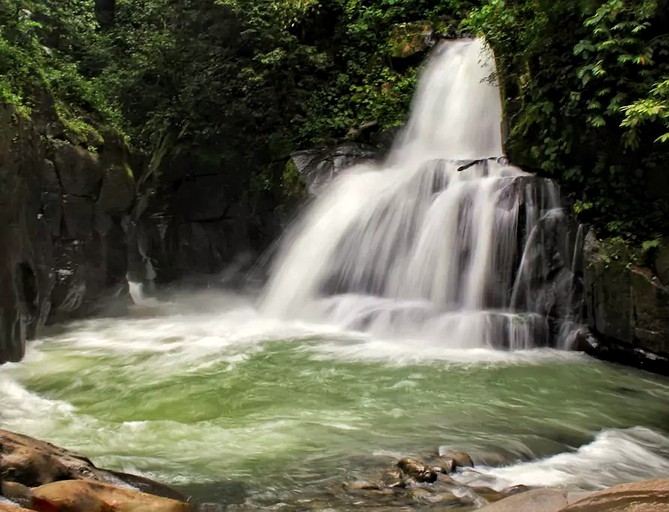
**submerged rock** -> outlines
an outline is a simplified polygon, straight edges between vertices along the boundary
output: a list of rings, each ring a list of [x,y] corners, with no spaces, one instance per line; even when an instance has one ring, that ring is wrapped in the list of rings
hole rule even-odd
[[[367,481],[358,481],[344,483],[343,487],[347,491],[354,491],[373,490],[377,490],[381,488],[379,484]]]
[[[418,482],[431,483],[435,482],[437,479],[437,472],[432,468],[420,461],[406,456],[398,461],[397,466],[406,474]]]
[[[440,457],[439,459],[440,463],[443,461],[441,465],[447,468],[451,468],[449,472],[453,471],[457,468],[462,468],[467,467],[474,468],[474,463],[472,457],[468,454],[464,452],[450,450],[442,451],[440,449]]]

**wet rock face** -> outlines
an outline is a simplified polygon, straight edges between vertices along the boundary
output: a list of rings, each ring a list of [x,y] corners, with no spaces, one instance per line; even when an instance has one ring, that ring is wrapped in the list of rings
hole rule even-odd
[[[86,457],[42,441],[0,429],[0,497],[32,510],[80,512],[109,511],[188,511],[187,497],[170,488],[142,477],[109,471],[95,467]]]
[[[582,334],[579,348],[600,357],[643,367],[664,373],[669,372],[669,282],[666,278],[665,264],[666,246],[660,247],[649,267],[638,266],[625,246],[613,246],[604,241],[599,241],[593,233],[588,233],[584,250],[586,321],[592,335]]]
[[[232,266],[250,266],[254,258],[279,232],[279,222],[274,219],[275,201],[266,194],[253,192],[248,181],[250,174],[245,168],[256,164],[249,162],[239,162],[222,158],[213,162],[206,161],[192,149],[186,150],[174,143],[162,152],[158,151],[151,165],[140,165],[146,172],[139,180],[138,200],[132,212],[128,233],[130,250],[129,257],[129,275],[131,280],[144,283],[144,291],[169,289],[173,286],[188,286],[197,281],[194,286],[220,286],[223,280],[221,274]]]
[[[19,360],[23,356],[25,340],[36,335],[39,328],[47,322],[79,316],[124,304],[127,299],[125,234],[122,226],[123,218],[134,200],[134,181],[131,170],[124,164],[123,144],[113,133],[105,134],[105,144],[94,153],[65,141],[44,136],[41,131],[45,123],[25,118],[9,106],[1,106],[0,112],[0,258],[0,362]]]
[[[349,143],[330,148],[318,148],[295,152],[291,155],[291,159],[310,194],[316,195],[342,171],[356,164],[371,161],[378,156],[378,151],[372,147],[354,143]]]

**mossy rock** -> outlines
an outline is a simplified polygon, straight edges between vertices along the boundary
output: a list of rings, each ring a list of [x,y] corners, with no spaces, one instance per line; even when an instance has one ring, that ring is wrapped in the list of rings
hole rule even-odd
[[[390,56],[394,58],[408,58],[425,52],[435,44],[435,35],[434,25],[428,21],[417,21],[415,22],[401,23],[394,25],[389,43],[390,51]]]

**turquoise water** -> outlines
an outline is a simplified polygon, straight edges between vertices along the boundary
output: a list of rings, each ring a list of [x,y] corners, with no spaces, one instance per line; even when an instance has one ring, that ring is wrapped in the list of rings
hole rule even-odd
[[[302,493],[327,489],[391,464],[398,456],[427,454],[446,447],[470,452],[478,462],[508,466],[503,470],[482,468],[483,473],[500,487],[514,483],[561,485],[577,488],[593,488],[633,479],[669,474],[669,379],[639,371],[599,362],[579,354],[545,350],[508,353],[483,350],[448,350],[433,341],[428,345],[418,340],[384,340],[323,326],[289,323],[263,318],[239,297],[204,296],[171,305],[137,308],[129,318],[88,320],[66,326],[30,346],[25,362],[4,367],[0,375],[0,424],[5,428],[40,437],[89,456],[99,466],[146,475],[184,489],[205,500],[224,502],[247,499],[269,502],[291,499]],[[566,464],[552,455],[573,457]],[[524,462],[543,458],[543,466]]]

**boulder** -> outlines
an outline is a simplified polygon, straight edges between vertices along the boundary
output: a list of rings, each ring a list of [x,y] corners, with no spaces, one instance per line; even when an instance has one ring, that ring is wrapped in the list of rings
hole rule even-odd
[[[508,497],[480,509],[481,512],[558,512],[569,504],[567,492],[563,490],[539,489]]]
[[[97,468],[86,458],[74,453],[46,442],[40,441],[27,436],[0,429],[0,477],[4,483],[13,482],[29,487],[34,487],[60,480],[85,478],[108,482],[122,483],[121,479],[117,478],[105,471]]]
[[[564,508],[559,512],[598,512],[602,511],[611,512],[666,512],[669,508],[669,479],[655,480],[629,483],[624,484],[592,494]]]
[[[464,452],[449,450],[442,451],[440,448],[440,465],[451,469],[447,472],[450,472],[458,468],[470,467],[471,468],[475,467],[471,456]]]
[[[397,466],[408,476],[419,482],[434,483],[437,479],[437,472],[432,468],[417,459],[406,457],[398,461]]]
[[[86,480],[66,480],[52,483],[38,487],[33,490],[33,509],[42,512],[143,512],[189,512],[189,507],[187,503],[177,501],[107,484]]]
[[[665,365],[657,362],[669,358],[669,289],[654,271],[653,266],[663,270],[666,248],[662,245],[656,253],[656,264],[646,267],[638,264],[639,258],[625,245],[605,240],[598,240],[592,231],[586,237],[584,248],[584,272],[586,323],[597,341],[586,344],[586,351],[603,358],[646,367],[660,372]],[[664,370],[669,371],[669,364]]]
[[[154,495],[180,501],[187,499],[184,495],[166,486],[143,477],[105,470],[98,468],[89,460],[83,456],[52,444],[19,434],[0,429],[0,481],[2,481],[2,495],[16,501],[15,497],[28,497],[31,491],[28,487],[38,487],[55,482],[69,480],[89,480],[133,489]]]
[[[28,509],[24,508],[0,502],[0,512],[35,512]]]

